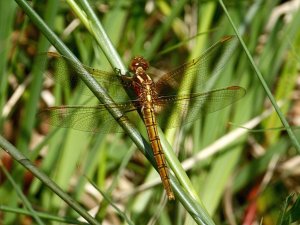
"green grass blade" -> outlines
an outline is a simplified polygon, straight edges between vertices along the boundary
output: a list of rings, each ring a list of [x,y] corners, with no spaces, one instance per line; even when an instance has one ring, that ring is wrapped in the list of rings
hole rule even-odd
[[[113,45],[99,20],[87,0],[80,0],[81,7],[82,7],[87,17],[83,20],[88,22],[85,24],[88,29],[95,39],[111,64],[113,68],[117,68],[120,69],[123,74],[125,74],[127,70],[122,61],[119,55]]]
[[[96,184],[91,180],[88,181],[93,185],[93,187],[99,191],[104,198],[117,212],[128,224],[133,225],[133,222],[128,217],[125,212],[124,212],[120,209],[119,208],[110,198],[108,195],[98,188]]]
[[[28,102],[25,107],[24,118],[21,131],[21,138],[18,139],[18,143],[17,147],[23,151],[28,151],[28,144],[31,138],[32,130],[35,124],[35,118],[36,116],[38,103],[42,86],[43,78],[43,72],[45,68],[45,61],[42,59],[36,59],[32,71],[32,76],[33,78],[30,85],[30,97],[28,98]],[[58,4],[58,0],[48,2],[46,12],[45,19],[52,27]],[[49,43],[45,37],[41,37],[37,47],[39,52],[46,52],[49,47]]]
[[[8,1],[1,1],[0,3],[0,7],[2,11],[0,15],[0,75],[1,79],[0,86],[0,112],[3,112],[3,107],[4,107],[7,96],[8,82],[8,74],[9,74],[7,70],[8,56],[11,46],[10,36],[12,32],[13,22],[14,17],[15,13],[16,5],[13,1],[6,2]],[[1,115],[0,124],[0,129],[2,129],[3,123],[3,119]]]
[[[168,15],[163,24],[158,31],[156,31],[151,43],[151,45],[144,54],[144,57],[148,59],[151,59],[156,53],[158,47],[163,37],[169,30],[174,20],[183,9],[184,6],[187,1],[185,0],[180,0],[175,4],[172,6],[174,7],[173,9],[170,13],[170,15]],[[162,4],[163,2],[158,1],[158,4]]]
[[[3,165],[4,164],[0,163],[0,167],[2,171],[3,171],[5,175],[8,179],[9,181],[12,185],[14,189],[17,193],[20,198],[24,204],[25,206],[29,211],[36,222],[36,223],[40,225],[44,225],[43,221],[41,219],[34,209],[33,208],[31,204],[27,198],[20,189],[16,182],[15,183],[14,179]]]
[[[74,219],[55,216],[40,212],[35,212],[37,216],[38,216],[43,219],[54,221],[62,223],[71,224],[85,225],[89,225],[88,223],[82,222],[79,221]],[[0,205],[0,211],[4,212],[8,212],[13,213],[25,215],[32,216],[32,213],[26,210],[18,208],[14,208],[6,206]]]
[[[54,192],[69,205],[75,210],[84,218],[89,222],[96,225],[99,224],[89,213],[69,196],[58,186],[45,174],[32,164],[29,159],[4,138],[0,135],[0,147],[10,154],[14,159],[32,173],[36,177],[40,180],[50,189]]]

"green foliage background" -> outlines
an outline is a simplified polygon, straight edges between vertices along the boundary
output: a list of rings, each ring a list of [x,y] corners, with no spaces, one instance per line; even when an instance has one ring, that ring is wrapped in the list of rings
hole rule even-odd
[[[269,102],[262,78],[271,91],[272,95],[280,104],[280,111],[292,125],[297,126],[298,111],[299,81],[300,11],[296,6],[297,1],[251,0],[236,0],[224,1],[225,11],[221,1],[182,0],[172,1],[135,1],[131,0],[117,1],[37,1],[30,2],[32,11],[23,0],[10,1],[0,1],[0,110],[1,148],[5,150],[1,152],[0,201],[0,224],[80,224],[77,219],[82,216],[91,224],[190,224],[250,224],[255,222],[265,224],[287,224],[300,220],[295,212],[299,211],[299,198],[292,193],[299,191],[299,152],[297,139],[300,133],[296,130],[270,129],[283,126],[277,113],[273,112],[274,103]],[[44,61],[38,55],[53,49],[52,44],[62,54],[72,57],[71,52],[84,64],[104,70],[118,68],[124,73],[132,56],[143,55],[156,68],[170,70],[200,55],[209,47],[226,35],[236,35],[233,26],[237,27],[239,38],[243,39],[253,61],[249,61],[239,41],[232,57],[220,54],[210,63],[212,69],[220,59],[225,60],[226,67],[210,89],[238,85],[248,90],[246,96],[238,102],[216,113],[200,116],[200,120],[190,125],[160,133],[169,164],[180,183],[172,181],[178,194],[175,202],[167,202],[157,174],[150,162],[137,149],[144,153],[151,162],[151,153],[138,132],[129,128],[125,134],[115,133],[104,135],[50,127],[37,116],[38,111],[48,106],[54,98],[56,105],[82,104],[88,99],[74,87],[68,88],[49,81],[44,74],[47,69]],[[237,128],[254,119],[259,120],[246,126],[259,131]],[[95,89],[99,100],[106,95]],[[96,219],[87,216],[89,210]],[[30,169],[31,173],[19,165]],[[44,19],[39,20],[35,13]],[[179,165],[174,150],[178,155]],[[264,118],[258,117],[267,114]]]

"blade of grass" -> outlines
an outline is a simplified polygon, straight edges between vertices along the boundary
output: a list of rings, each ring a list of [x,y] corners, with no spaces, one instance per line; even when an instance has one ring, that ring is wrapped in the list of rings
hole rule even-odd
[[[8,54],[10,50],[11,46],[11,43],[10,36],[12,33],[13,22],[15,13],[16,6],[14,2],[10,1],[1,1],[0,4],[1,13],[0,16],[0,75],[1,79],[0,86],[0,112],[3,112],[3,108],[5,104],[7,96],[8,82],[8,77],[9,73],[6,71],[7,69]],[[0,129],[2,129],[3,118],[1,116],[0,123]]]
[[[101,177],[106,175],[102,175],[102,174],[106,174],[106,169],[107,165],[105,160],[102,160],[102,159],[101,155],[106,154],[104,147],[105,148],[107,143],[105,140],[103,135],[98,135],[95,139],[92,146],[90,147],[89,148],[89,152],[84,165],[82,172],[85,176],[90,177],[94,176],[95,171],[99,166],[98,172],[100,177],[98,180],[100,187],[105,186],[101,184],[104,182],[104,178]],[[75,195],[78,200],[80,195],[84,192],[84,187],[86,183],[86,180],[84,176],[80,176],[75,189],[74,192],[74,197]]]
[[[38,216],[43,219],[45,219],[62,223],[71,224],[85,225],[89,225],[88,223],[82,222],[79,221],[74,219],[61,217],[55,216],[40,212],[35,212],[37,216]],[[18,208],[14,208],[2,205],[0,205],[0,211],[4,212],[8,212],[32,216],[32,213],[26,210]]]
[[[111,184],[107,189],[105,193],[104,193],[108,198],[110,198],[113,191],[117,186],[117,185],[119,182],[121,175],[123,175],[125,168],[129,162],[134,152],[134,145],[132,145],[128,152],[124,157],[120,166],[118,169],[119,173],[118,171],[117,176],[115,176]],[[103,220],[105,215],[106,215],[107,209],[111,200],[103,203],[100,208],[98,214],[97,212],[97,217],[101,219],[101,221]],[[102,195],[103,195],[103,193],[100,191]],[[97,187],[96,189],[98,189]]]
[[[259,70],[254,61],[244,42],[235,25],[227,10],[227,9],[222,0],[219,0],[220,5],[221,5],[237,36],[250,62],[250,63],[254,70],[263,87],[265,91],[276,111],[283,125],[286,129],[288,134],[289,135],[294,147],[295,147],[299,154],[300,154],[300,145],[296,137],[288,123],[278,106],[268,86]],[[298,11],[296,15],[298,22],[300,19],[300,14]]]
[[[69,205],[75,210],[84,218],[90,223],[93,224],[97,225],[99,224],[92,216],[87,213],[83,207],[82,207],[69,196],[58,186],[45,174],[32,164],[29,159],[3,137],[0,134],[0,147],[6,151],[8,153],[19,163],[31,172],[36,177],[42,181],[48,188],[54,192],[60,197]]]
[[[281,73],[279,76],[276,87],[276,93],[275,95],[276,99],[282,99],[286,101],[286,103],[282,111],[286,114],[290,108],[293,102],[292,98],[297,81],[298,75],[299,61],[296,57],[300,49],[300,32],[296,30],[296,34],[292,34],[295,32],[289,32],[290,34],[286,36],[285,40],[280,39],[281,42],[287,43],[294,42],[291,45],[291,49],[289,49],[286,55],[285,62]],[[280,126],[280,121],[278,120],[278,116],[274,113],[270,119],[265,123],[267,128],[270,127],[276,127]],[[276,132],[265,132],[269,143],[274,143],[278,139],[280,134],[280,129]],[[297,24],[294,26],[298,28]]]
[[[80,3],[82,8],[83,8],[85,14],[85,18],[82,12],[78,6],[74,1],[68,1],[69,5],[74,5],[76,10],[75,12],[78,12],[78,15],[82,15],[83,16],[79,17],[93,36],[101,48],[104,53],[111,64],[113,68],[117,68],[121,70],[122,74],[126,74],[127,70],[122,61],[120,57],[109,38],[104,29],[102,25],[99,21],[91,6],[90,5],[87,0],[79,0],[78,2]]]
[[[120,209],[118,207],[110,198],[109,195],[108,195],[98,188],[96,184],[91,180],[87,178],[94,188],[98,190],[106,201],[114,208],[117,212],[128,224],[133,225],[133,223],[124,212]]]
[[[144,54],[144,57],[149,60],[153,57],[157,50],[161,42],[163,37],[169,30],[174,20],[182,10],[187,0],[178,0],[177,3],[172,6],[173,8],[170,14],[165,19],[161,27],[156,31],[154,36],[152,39],[150,47],[147,50]],[[162,4],[165,2],[163,1],[158,1],[157,4]]]
[[[6,177],[12,185],[14,189],[17,193],[20,199],[21,199],[25,206],[29,211],[36,222],[36,223],[40,225],[44,225],[43,221],[41,219],[33,208],[30,202],[20,189],[16,182],[15,183],[14,179],[3,165],[4,164],[0,163],[0,167]]]
[[[45,61],[41,59],[35,59],[32,70],[32,81],[31,81],[28,101],[25,105],[25,109],[24,118],[22,121],[20,137],[17,144],[18,148],[25,152],[28,151],[29,142],[31,138],[32,130],[34,126],[38,103],[42,86],[43,76],[43,72],[45,68]],[[58,6],[58,0],[53,1],[49,1],[46,6],[45,15],[45,19],[52,27],[54,19]],[[37,48],[39,52],[44,52],[48,50],[49,44],[45,37],[41,37],[38,43],[38,47]]]

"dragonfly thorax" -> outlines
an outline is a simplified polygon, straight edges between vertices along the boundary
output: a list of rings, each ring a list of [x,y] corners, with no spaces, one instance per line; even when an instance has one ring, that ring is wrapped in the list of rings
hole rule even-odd
[[[154,83],[150,76],[146,74],[144,70],[141,71],[140,72],[138,67],[137,73],[134,75],[133,80],[133,84],[135,92],[137,95],[138,96],[144,96],[155,93],[154,88]]]

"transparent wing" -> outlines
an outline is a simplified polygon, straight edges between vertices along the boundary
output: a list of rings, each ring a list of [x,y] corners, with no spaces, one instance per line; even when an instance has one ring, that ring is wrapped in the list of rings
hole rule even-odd
[[[158,95],[162,96],[178,94],[188,94],[190,92],[188,89],[182,88],[179,93],[178,89],[183,78],[187,80],[189,84],[192,81],[194,86],[203,87],[208,79],[213,75],[212,72],[216,73],[221,70],[224,66],[226,62],[225,61],[217,65],[212,64],[212,59],[218,54],[226,54],[229,56],[230,51],[228,50],[232,49],[235,40],[236,40],[235,36],[226,36],[218,42],[205,51],[201,56],[195,59],[190,62],[184,64],[174,70],[167,73],[162,76],[156,83],[156,88]]]
[[[155,106],[155,111],[160,113],[156,116],[158,117],[158,121],[161,127],[165,129],[168,124],[172,128],[180,125],[190,123],[196,120],[201,118],[201,115],[214,112],[232,104],[241,98],[246,94],[246,90],[244,88],[237,86],[232,86],[226,88],[218,89],[203,93],[195,93],[184,95],[159,97],[156,101]],[[181,115],[182,120],[181,124],[176,121],[169,121],[170,117],[167,113],[163,112],[172,112]]]
[[[44,121],[56,127],[71,128],[78,130],[95,133],[102,133],[123,132],[122,128],[109,112],[106,107],[106,105],[102,105],[94,106],[86,107],[88,106],[63,106],[46,108],[46,109],[39,112],[38,116]],[[139,117],[135,107],[133,103],[126,103],[122,104],[117,104],[114,106],[121,110],[125,114],[134,114],[135,118]],[[128,122],[128,117],[120,117],[124,122]]]
[[[154,108],[157,113],[158,122],[162,128],[166,128],[169,115],[168,113],[173,107],[173,112],[180,115],[184,119],[181,124],[176,121],[169,121],[170,128],[176,127],[180,125],[189,123],[199,119],[201,115],[217,111],[225,107],[230,105],[244,96],[246,92],[242,87],[234,86],[225,88],[215,90],[204,93],[198,93],[185,95],[160,97],[154,101]],[[78,130],[96,133],[102,133],[123,132],[122,128],[109,112],[106,105],[90,106],[67,106],[51,107],[44,110],[39,113],[39,117],[44,121],[48,121],[49,124],[59,127],[70,128]],[[134,118],[135,125],[137,122],[137,118],[140,118],[137,112],[138,102],[118,104],[114,105],[125,114]],[[128,122],[127,117],[122,117],[124,122]]]
[[[50,72],[51,76],[48,77],[55,80],[61,85],[65,87],[69,86],[72,87],[77,87],[81,93],[90,96],[94,95],[90,90],[79,77],[78,75],[80,71],[75,69],[79,67],[68,58],[57,53],[53,52],[49,52],[43,56],[48,58],[50,70],[51,72],[55,68],[56,73]],[[121,76],[115,72],[109,72],[102,70],[100,70],[81,64],[95,79],[99,84],[103,86],[110,95],[112,97],[116,99],[124,100],[124,96],[128,97],[127,96],[126,91],[122,88],[127,87],[131,90],[131,82],[130,77],[125,76]]]

